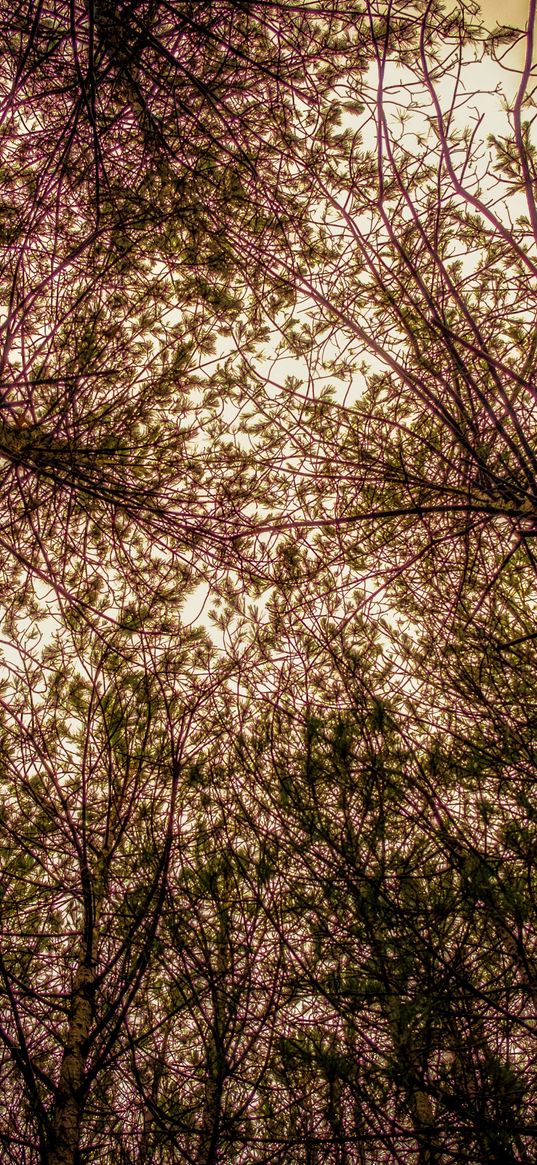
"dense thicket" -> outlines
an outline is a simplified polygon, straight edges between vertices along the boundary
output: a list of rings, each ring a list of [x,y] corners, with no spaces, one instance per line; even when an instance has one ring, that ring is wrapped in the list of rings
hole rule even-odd
[[[0,10],[1,194],[0,506],[2,665],[0,696],[0,1136],[2,1160],[19,1165],[153,1165],[284,1162],[293,1165],[528,1165],[535,1160],[535,1007],[537,996],[535,849],[535,398],[537,221],[533,130],[533,5],[525,33],[484,31],[471,4],[344,2],[30,3]]]

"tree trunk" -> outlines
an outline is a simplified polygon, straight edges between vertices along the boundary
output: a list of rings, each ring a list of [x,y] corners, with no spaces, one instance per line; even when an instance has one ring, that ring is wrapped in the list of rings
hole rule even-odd
[[[218,1155],[220,1135],[222,1096],[222,1084],[217,1071],[213,1078],[209,1079],[206,1087],[205,1106],[198,1153],[196,1160],[198,1165],[215,1165]]]
[[[89,1036],[95,1014],[95,972],[99,934],[99,921],[107,880],[106,865],[109,851],[106,847],[92,882],[88,868],[82,870],[82,882],[85,905],[85,923],[80,953],[72,989],[68,1028],[51,1122],[47,1161],[47,1165],[79,1165],[81,1126],[86,1096],[85,1075]]]
[[[86,1044],[93,1016],[94,969],[85,962],[80,961],[74,981],[67,1037],[61,1067],[57,1093],[52,1118],[52,1126],[47,1157],[47,1165],[78,1165],[81,1124],[85,1099],[84,1090],[84,1080],[87,1051]]]

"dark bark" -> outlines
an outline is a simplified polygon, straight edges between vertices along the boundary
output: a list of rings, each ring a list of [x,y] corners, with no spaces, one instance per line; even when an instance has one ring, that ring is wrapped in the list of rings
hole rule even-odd
[[[54,1109],[51,1134],[47,1155],[47,1165],[78,1165],[81,1128],[85,1099],[85,1072],[87,1053],[87,1042],[92,1023],[94,1007],[95,973],[93,967],[85,961],[80,961],[74,982],[69,1023]]]

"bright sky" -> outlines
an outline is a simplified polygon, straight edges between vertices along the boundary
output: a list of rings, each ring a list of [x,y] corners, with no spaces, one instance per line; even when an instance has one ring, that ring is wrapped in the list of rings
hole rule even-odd
[[[481,8],[489,27],[508,25],[512,27],[524,28],[527,20],[528,5],[526,0],[482,0]]]

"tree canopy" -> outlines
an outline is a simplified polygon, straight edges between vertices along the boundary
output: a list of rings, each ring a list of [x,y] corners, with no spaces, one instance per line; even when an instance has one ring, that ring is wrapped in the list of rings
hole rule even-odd
[[[534,0],[524,30],[485,27],[477,4],[428,0],[214,0],[29,1],[0,8],[1,189],[0,194],[0,548],[0,1138],[2,1159],[14,1165],[491,1165],[530,1165],[535,1161],[536,845],[535,768],[537,693],[535,680],[537,251]]]

